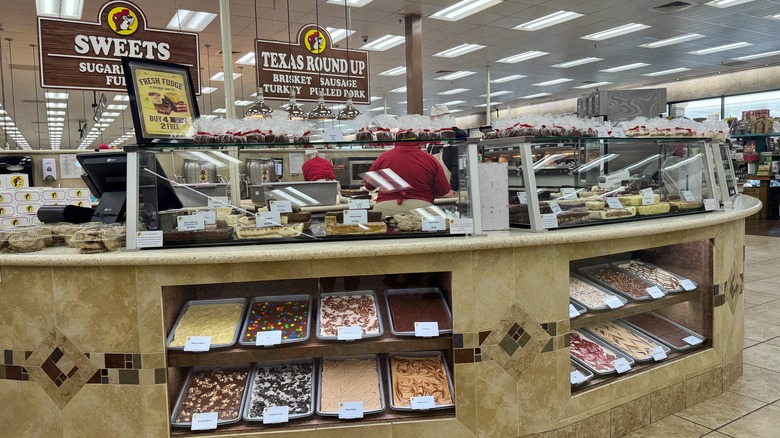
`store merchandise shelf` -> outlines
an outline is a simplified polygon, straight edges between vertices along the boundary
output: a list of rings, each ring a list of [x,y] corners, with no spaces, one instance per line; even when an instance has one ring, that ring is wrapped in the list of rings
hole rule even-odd
[[[640,302],[632,301],[621,307],[616,309],[596,312],[588,312],[583,315],[571,320],[569,329],[573,330],[600,323],[656,310],[671,305],[700,298],[701,294],[701,290],[697,289],[693,291],[670,294],[664,297],[659,299]]]

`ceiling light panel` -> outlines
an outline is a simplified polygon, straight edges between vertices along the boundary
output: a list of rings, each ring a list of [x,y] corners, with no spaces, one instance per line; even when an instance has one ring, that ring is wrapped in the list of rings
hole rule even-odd
[[[631,23],[603,31],[591,34],[581,37],[583,39],[598,41],[604,40],[650,28],[652,26],[636,23]]]
[[[639,45],[639,47],[648,48],[658,48],[690,41],[696,40],[705,37],[705,35],[693,33],[678,36],[666,39],[656,41],[649,43]]]
[[[651,64],[641,63],[634,63],[616,67],[600,70],[598,71],[603,72],[612,73],[630,70],[647,66]]]
[[[476,72],[472,71],[458,71],[439,77],[435,78],[435,80],[452,80],[461,78],[476,74]]]
[[[490,104],[491,106],[494,105],[499,105],[503,103],[501,102],[492,102],[491,100]],[[487,105],[486,103],[482,103],[484,104],[475,105],[475,107],[486,107]]]
[[[503,83],[523,78],[527,77],[523,75],[515,74],[516,75],[512,75],[499,78],[491,80],[490,83]]]
[[[394,93],[404,93],[407,91],[407,87],[405,86],[404,86],[390,90],[389,91],[389,92]]]
[[[213,13],[180,9],[173,16],[166,27],[169,29],[196,32],[202,32],[214,19],[217,15]]]
[[[602,58],[592,57],[583,58],[553,65],[552,67],[559,68],[569,68],[577,66],[595,62],[603,60]]]
[[[534,94],[521,97],[523,99],[532,99],[542,97],[549,96],[552,94],[550,93],[537,93],[539,94]]]
[[[536,51],[528,51],[519,54],[503,58],[496,61],[502,63],[515,63],[528,60],[539,57],[549,54],[548,52]]]
[[[641,76],[653,77],[660,76],[677,73],[686,71],[691,70],[688,68],[677,68],[673,69],[660,71],[644,74]]]
[[[733,58],[733,60],[740,61],[746,61],[761,58],[780,55],[780,51],[770,51],[772,52],[767,52],[751,55],[744,56],[736,58]]]
[[[503,0],[463,0],[455,4],[439,11],[429,16],[432,18],[449,21],[456,21],[474,14],[498,4]]]
[[[485,48],[487,46],[476,44],[461,44],[461,45],[454,47],[450,49],[439,52],[433,55],[437,57],[453,58]]]
[[[210,78],[210,80],[217,81],[224,81],[224,72],[218,72]],[[242,74],[240,73],[233,73],[233,78],[234,80],[242,76]]]
[[[109,110],[115,110],[122,111],[126,109],[127,107],[127,105],[125,105],[111,104],[107,106],[108,111]]]
[[[254,101],[244,100],[237,100],[233,103],[237,106],[241,106],[241,107],[250,105],[255,102]]]
[[[524,23],[513,28],[514,29],[528,31],[535,31],[569,21],[583,16],[584,15],[575,12],[563,11],[559,11],[552,14]]]
[[[244,65],[255,65],[256,61],[254,52],[249,52],[244,55],[237,60],[236,59],[235,64]]]
[[[706,5],[721,8],[725,8],[735,6],[741,4],[748,3],[754,0],[714,0],[709,2],[705,3]]]
[[[45,94],[45,98],[47,99],[60,100],[67,100],[68,98],[68,93],[66,92],[46,92]]]
[[[460,100],[455,100],[453,101],[445,102],[440,105],[449,106],[453,106],[462,104],[466,103],[466,101]]]
[[[115,112],[104,112],[102,115],[102,117],[117,117],[121,116],[121,113]]]
[[[129,97],[130,96],[126,95],[118,94],[120,95],[115,95],[113,99],[115,101],[129,101]]]
[[[340,28],[326,27],[326,29],[331,36],[333,43],[336,43],[344,39],[349,35],[353,34],[357,31],[353,30],[349,30]],[[343,0],[342,3],[343,5]]]
[[[360,48],[366,50],[379,51],[384,51],[404,43],[406,38],[402,36],[390,35],[386,35],[381,37],[374,41],[367,43]]]
[[[583,89],[594,88],[607,85],[611,85],[613,83],[611,82],[598,82],[594,83],[588,84],[572,87],[578,89]]]
[[[61,108],[67,108],[67,103],[53,102],[47,102],[46,105],[47,108],[52,108],[56,109]]]
[[[370,3],[374,0],[327,0],[327,3],[341,5],[343,6],[346,2],[347,6],[356,7],[361,7]]]
[[[557,79],[544,82],[543,82],[532,84],[534,86],[550,86],[568,82],[573,81],[573,79],[565,78],[560,78],[562,79]]]
[[[512,93],[511,91],[503,90],[504,91],[491,92],[491,97],[493,97],[510,94]],[[486,99],[487,95],[485,94],[478,96],[481,97],[485,97]]]
[[[437,93],[439,95],[452,95],[462,93],[468,91],[470,91],[470,89],[462,88],[457,88],[453,89]]]
[[[36,0],[36,11],[38,16],[62,18],[65,19],[81,19],[83,7],[83,0]]]
[[[699,50],[690,52],[690,54],[701,55],[709,54],[723,51],[736,49],[738,48],[747,47],[753,45],[752,43],[744,42],[733,43]]]
[[[213,87],[202,87],[201,90],[201,94],[209,94],[217,90],[217,88]]]
[[[382,72],[377,75],[384,76],[397,76],[402,75],[406,73],[406,67],[404,66],[399,66]]]

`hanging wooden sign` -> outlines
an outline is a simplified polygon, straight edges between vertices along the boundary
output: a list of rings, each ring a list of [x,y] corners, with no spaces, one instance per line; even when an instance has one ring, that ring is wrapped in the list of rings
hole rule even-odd
[[[330,35],[325,29],[314,24],[310,24],[300,28],[296,41],[289,43],[280,41],[256,40],[256,68],[265,98],[288,99],[293,88],[298,101],[317,101],[321,92],[326,102],[346,102],[349,93],[352,93],[354,104],[370,104],[369,73],[369,56],[367,51],[335,48]]]
[[[90,90],[125,91],[126,87],[121,58],[125,57],[161,61],[183,65],[189,68],[196,90],[199,95],[200,84],[199,47],[198,34],[147,28],[146,18],[139,7],[127,1],[110,1],[103,5],[98,14],[98,22],[87,22],[38,17],[38,38],[41,75],[41,87],[46,88],[60,88]]]

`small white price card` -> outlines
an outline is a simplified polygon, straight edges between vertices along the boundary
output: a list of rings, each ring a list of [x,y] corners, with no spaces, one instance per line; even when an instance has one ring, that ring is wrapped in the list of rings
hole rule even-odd
[[[611,309],[615,309],[623,306],[623,304],[621,300],[615,296],[611,295],[606,298],[606,303]]]
[[[667,358],[667,356],[662,346],[658,345],[660,346],[652,347],[651,352],[652,356],[655,361],[659,361],[663,360]]]
[[[281,224],[280,212],[276,211],[270,211],[268,212],[261,212],[257,214],[256,219],[256,228],[263,228],[277,226]]]
[[[206,413],[194,413],[192,416],[191,426],[191,430],[212,430],[217,428],[218,414],[217,412],[208,412]]]
[[[196,214],[198,214],[202,216],[204,220],[204,224],[215,224],[216,222],[216,211],[211,210],[209,211],[203,211]]]
[[[572,195],[576,193],[576,189],[572,188],[560,188],[562,195],[568,198],[571,198],[570,194],[571,195]]]
[[[558,202],[554,201],[549,201],[548,204],[550,206],[552,213],[557,214],[561,213],[562,211],[561,207],[559,206]]]
[[[327,142],[338,142],[343,141],[343,133],[337,128],[325,128],[323,134],[323,140]]]
[[[367,199],[353,199],[349,201],[348,208],[351,210],[362,209],[366,209],[366,210],[370,208],[370,201]]]
[[[364,224],[368,222],[367,210],[360,209],[362,210],[346,210],[343,212],[344,224]]]
[[[648,205],[654,205],[655,203],[655,199],[654,195],[653,190],[652,188],[648,188],[640,190],[640,193],[642,197],[642,204],[643,206]]]
[[[696,289],[697,287],[695,283],[688,279],[685,279],[680,281],[680,285],[682,286],[685,291],[691,291]]]
[[[411,400],[411,408],[414,410],[427,410],[435,408],[435,400],[433,396],[418,396],[414,397],[411,397],[410,402]]]
[[[624,208],[620,200],[616,197],[607,197],[606,200],[608,207],[612,209],[620,209]]]
[[[211,336],[188,336],[185,341],[184,351],[193,352],[204,352],[209,351],[211,342]]]
[[[712,198],[707,198],[703,200],[704,204],[705,211],[713,211],[717,209],[717,205],[714,199]]]
[[[630,370],[631,368],[629,364],[625,358],[619,358],[613,361],[613,366],[614,366],[617,373],[620,374],[624,373]]]
[[[610,137],[610,134],[607,128],[603,127],[599,127],[598,129],[597,127],[597,133],[598,137]]]
[[[599,187],[609,189],[620,187],[623,180],[627,180],[630,176],[629,172],[625,170],[607,175],[605,175],[605,182],[599,182]]]
[[[585,382],[586,378],[585,377],[579,370],[576,370],[571,372],[570,382],[572,385],[576,385]]]
[[[520,204],[524,205],[527,204],[527,193],[525,192],[517,192],[517,195],[519,203]]]
[[[441,231],[446,230],[446,218],[439,216],[432,218],[423,218],[422,223],[422,231]]]
[[[340,402],[338,412],[339,419],[356,419],[363,418],[363,401],[351,401],[349,402]]]
[[[450,234],[474,234],[474,224],[473,219],[469,218],[459,218],[455,219],[450,219]]]
[[[187,215],[177,216],[177,231],[193,231],[205,229],[205,224],[203,216],[196,214],[194,215]]]
[[[230,205],[228,201],[228,197],[210,197],[208,200],[208,208],[210,209],[220,207],[226,207],[230,206]]]
[[[694,202],[695,200],[694,196],[693,196],[692,192],[688,191],[681,191],[681,195],[686,202]]]
[[[258,332],[256,338],[256,346],[264,346],[266,347],[281,344],[282,336],[282,331],[278,330],[274,330],[272,331],[266,331]]]
[[[266,407],[263,412],[263,424],[272,424],[285,423],[289,421],[289,406],[273,406],[269,407]]]
[[[661,291],[659,287],[655,286],[646,289],[646,290],[650,296],[654,299],[656,299],[664,297],[664,293]]]
[[[569,307],[569,312],[570,318],[574,318],[579,316],[580,315],[578,310],[575,308],[573,304],[570,304]]]
[[[362,339],[362,330],[360,326],[343,326],[338,328],[337,340],[349,341]]]
[[[547,229],[558,228],[557,214],[553,213],[549,213],[547,214],[542,214],[542,227]]]
[[[439,334],[438,322],[414,322],[414,331],[415,337],[437,337]]]
[[[270,210],[275,211],[281,213],[292,213],[292,205],[291,201],[283,200],[277,200],[275,201],[271,201]]]
[[[136,240],[138,248],[146,248],[163,247],[163,231],[138,231],[136,235],[138,240]]]
[[[689,336],[685,338],[682,340],[692,346],[698,345],[702,343],[703,341],[697,337],[695,336]]]
[[[619,127],[615,127],[614,129],[613,127],[613,136],[617,138],[625,138],[626,136],[624,129]]]

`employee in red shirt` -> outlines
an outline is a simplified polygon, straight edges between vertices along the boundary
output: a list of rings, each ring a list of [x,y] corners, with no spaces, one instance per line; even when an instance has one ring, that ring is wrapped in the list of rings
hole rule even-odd
[[[302,168],[305,181],[332,180],[337,180],[331,162],[318,156],[318,152],[312,148],[311,150],[307,150],[306,155],[308,159],[303,165]]]
[[[382,212],[383,216],[390,216],[415,209],[433,205],[434,198],[449,196],[453,196],[449,182],[446,177],[442,166],[434,157],[423,150],[416,144],[398,144],[395,148],[380,155],[374,162],[368,171],[378,171],[384,169],[390,169],[403,179],[411,187],[405,190],[397,191],[388,191],[380,189],[374,209]],[[377,188],[366,178],[365,185],[370,191]]]

